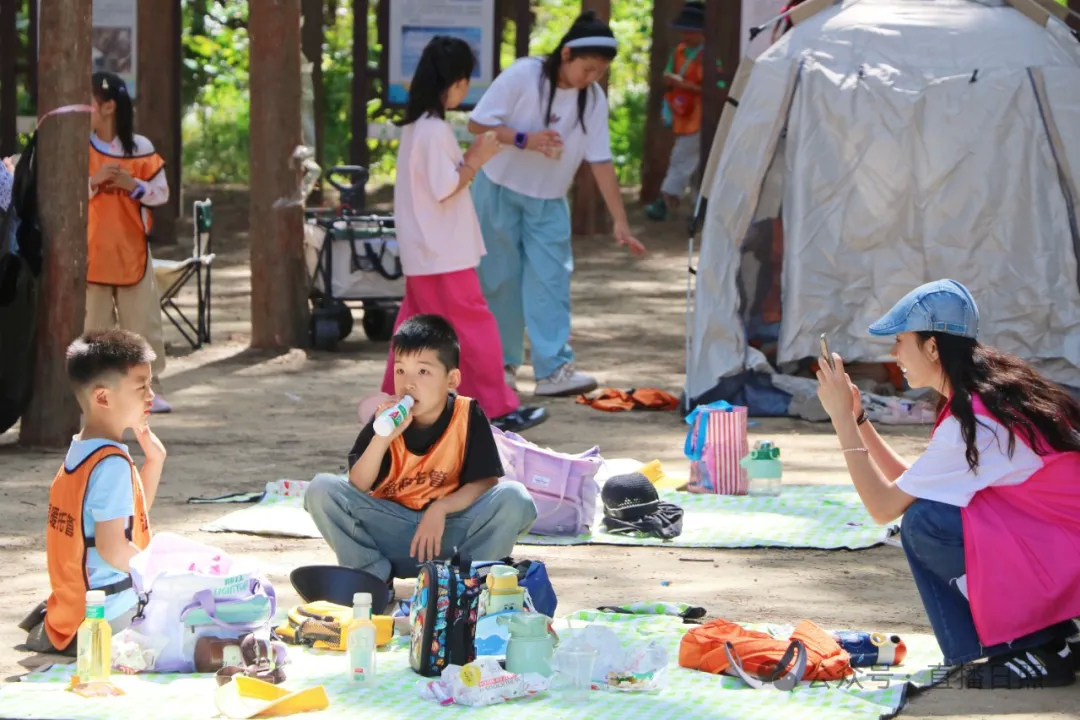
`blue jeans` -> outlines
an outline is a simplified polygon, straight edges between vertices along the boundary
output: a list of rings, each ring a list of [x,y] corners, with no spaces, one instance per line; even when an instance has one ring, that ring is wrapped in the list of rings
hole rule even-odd
[[[918,498],[904,513],[901,528],[902,545],[931,625],[947,665],[956,665],[1012,651],[1031,649],[1069,636],[1074,628],[1071,622],[1057,624],[1006,643],[985,647],[980,643],[969,602],[958,581],[966,578],[966,568],[961,510],[958,506]]]
[[[571,322],[570,282],[573,266],[569,209],[566,198],[544,199],[529,197],[492,182],[482,170],[476,175],[471,191],[487,251],[477,269],[485,299],[498,324],[505,366],[522,365],[525,331],[529,336],[532,362],[537,379],[547,378],[575,358],[570,346]]]
[[[423,514],[389,500],[374,498],[351,485],[346,476],[321,474],[314,478],[305,493],[304,504],[320,532],[334,551],[340,565],[363,570],[383,579],[416,577],[419,564],[409,555],[410,545]],[[520,482],[501,482],[483,495],[466,510],[448,515],[441,546],[442,559],[452,557],[455,550],[472,561],[498,560],[510,556],[516,541],[530,529],[536,517],[536,509],[532,498]]]

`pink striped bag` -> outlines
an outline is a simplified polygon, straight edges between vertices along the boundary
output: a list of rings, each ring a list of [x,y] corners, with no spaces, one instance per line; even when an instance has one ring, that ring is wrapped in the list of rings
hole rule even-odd
[[[690,426],[683,453],[691,460],[691,473],[688,492],[711,493],[727,495],[746,495],[748,490],[748,476],[740,461],[749,453],[747,432],[748,416],[746,407],[733,406],[722,401],[696,407],[685,419]]]

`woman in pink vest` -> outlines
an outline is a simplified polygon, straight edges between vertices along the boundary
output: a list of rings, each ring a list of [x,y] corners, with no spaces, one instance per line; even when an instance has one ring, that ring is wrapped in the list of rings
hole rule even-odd
[[[925,453],[910,465],[898,456],[867,421],[858,392],[845,374],[841,358],[834,354],[835,370],[822,357],[818,396],[833,422],[854,486],[872,517],[884,525],[902,517],[902,543],[931,625],[948,665],[972,664],[965,674],[967,687],[997,689],[1060,686],[1074,684],[1080,661],[1080,635],[1073,619],[1080,611],[1080,405],[1064,390],[1048,381],[1023,361],[977,342],[979,312],[968,290],[955,280],[941,280],[914,289],[868,331],[874,336],[896,336],[892,354],[912,388],[930,387],[940,393],[939,419]]]

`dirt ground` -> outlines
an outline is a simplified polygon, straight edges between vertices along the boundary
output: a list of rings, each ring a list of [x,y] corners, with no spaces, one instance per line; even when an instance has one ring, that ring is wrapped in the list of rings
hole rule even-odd
[[[296,602],[287,574],[296,565],[334,561],[323,541],[200,533],[198,527],[234,507],[184,504],[187,498],[261,489],[265,482],[280,478],[309,479],[315,472],[340,470],[357,431],[356,401],[380,383],[387,346],[366,341],[359,328],[337,352],[264,353],[250,350],[246,196],[242,191],[188,189],[185,203],[208,194],[215,200],[214,343],[193,353],[172,327],[167,328],[171,356],[162,383],[176,413],[152,421],[170,454],[152,515],[154,528],[186,534],[234,553],[253,554],[263,561],[284,605]],[[809,617],[823,625],[900,632],[931,631],[901,550],[890,546],[861,551],[691,550],[589,546],[573,548],[521,547],[516,554],[546,561],[559,595],[561,611],[636,600],[662,599],[706,606],[710,615],[740,620],[790,622]],[[686,253],[684,223],[646,226],[635,210],[636,231],[652,252],[643,262],[632,261],[604,237],[576,244],[574,342],[581,368],[597,373],[603,384],[617,387],[654,386],[678,393],[683,381]],[[6,599],[0,606],[0,677],[10,678],[48,659],[17,649],[25,637],[14,625],[48,591],[43,530],[49,483],[64,453],[16,448],[14,430],[0,436],[0,575]],[[598,443],[606,457],[658,458],[672,474],[687,473],[681,450],[686,428],[678,414],[604,414],[566,400],[547,401],[553,420],[529,433],[533,441],[572,452]],[[955,689],[956,685],[915,696],[902,715],[913,718],[1080,717],[1080,685],[1056,691],[994,692]],[[752,438],[769,437],[784,449],[785,483],[847,484],[842,458],[828,426],[773,419],[751,428]],[[924,446],[929,427],[888,431],[903,456],[914,457]],[[176,257],[187,251],[186,246],[157,249],[159,255]],[[411,583],[398,581],[398,594],[407,592]],[[679,562],[692,556],[712,562]]]

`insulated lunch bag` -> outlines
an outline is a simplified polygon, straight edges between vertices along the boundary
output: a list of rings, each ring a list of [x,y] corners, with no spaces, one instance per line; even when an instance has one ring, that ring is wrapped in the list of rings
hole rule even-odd
[[[594,477],[603,464],[598,446],[578,455],[569,455],[540,447],[513,433],[501,431],[492,427],[505,474],[503,479],[519,482],[525,486],[536,505],[537,517],[530,532],[539,535],[575,536],[588,532],[596,519],[599,487]]]
[[[276,611],[276,597],[272,585],[258,574],[255,564],[245,558],[234,558],[216,548],[165,532],[155,535],[146,549],[131,560],[130,566],[134,587],[140,598],[139,611],[131,626],[132,631],[159,644],[161,649],[150,671],[158,673],[189,673],[195,671],[195,646],[200,637],[239,639],[252,632],[260,639],[269,639],[271,621]]]
[[[476,659],[475,638],[481,588],[481,581],[471,564],[456,558],[451,561],[428,561],[421,566],[411,606],[410,617],[412,628],[410,642],[410,663],[413,670],[421,675],[429,677],[438,676],[448,664],[463,666]]]

